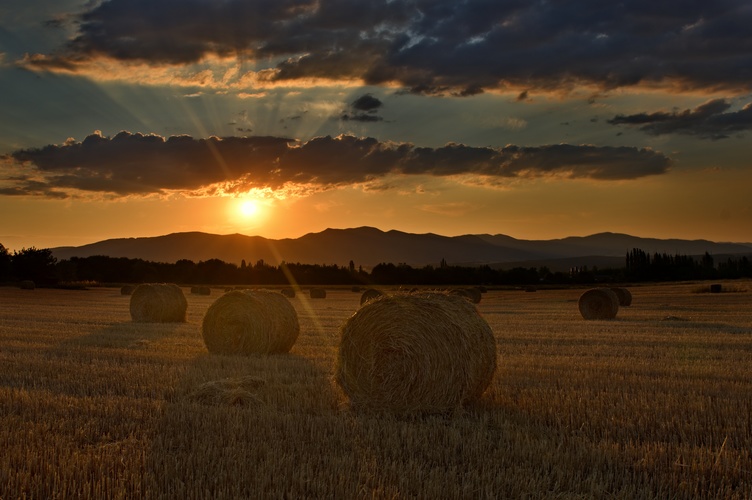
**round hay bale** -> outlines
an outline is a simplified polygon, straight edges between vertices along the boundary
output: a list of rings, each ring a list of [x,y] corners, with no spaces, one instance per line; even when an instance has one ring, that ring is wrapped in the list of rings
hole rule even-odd
[[[291,287],[281,288],[280,292],[282,295],[288,298],[295,298],[296,294],[295,289]]]
[[[19,287],[20,289],[29,290],[34,290],[35,288],[35,282],[31,280],[24,280],[19,283]]]
[[[174,284],[140,284],[132,291],[130,302],[130,311],[131,317],[134,322],[186,322],[187,301],[182,289]]]
[[[594,288],[583,293],[580,297],[578,303],[579,310],[584,319],[590,320],[601,319],[612,319],[616,317],[619,307],[619,300],[615,292],[608,288]]]
[[[384,293],[379,290],[371,288],[365,290],[361,296],[360,301],[361,306],[370,301],[382,296]]]
[[[528,293],[533,293],[537,292],[537,287],[534,285],[527,285],[524,290]]]
[[[310,292],[310,298],[318,299],[322,299],[326,298],[326,290],[322,288],[311,288],[309,294]]]
[[[632,302],[632,295],[630,291],[626,288],[622,287],[612,287],[611,289],[617,296],[620,306],[630,306]]]
[[[361,287],[359,286],[352,286],[351,289],[352,292],[355,293],[360,293],[361,291]]]
[[[125,285],[121,287],[120,291],[121,295],[131,295],[135,289],[137,287],[134,285]]]
[[[204,295],[206,296],[211,295],[211,288],[207,286],[192,286],[190,292],[195,295]]]
[[[711,284],[710,287],[710,293],[721,293],[722,291],[722,284]]]
[[[350,400],[353,409],[400,412],[446,412],[478,399],[489,385],[496,367],[496,345],[492,330],[473,305],[463,297],[446,293],[389,294],[365,304],[341,326],[339,350],[335,370],[336,380]]]
[[[461,296],[465,298],[474,304],[480,303],[482,296],[481,292],[476,288],[462,288],[458,289],[453,289],[448,293]]]
[[[289,300],[279,293],[261,290],[231,291],[220,297],[207,309],[202,324],[202,337],[209,352],[216,354],[264,354],[288,352],[297,340],[300,330],[297,313]]]

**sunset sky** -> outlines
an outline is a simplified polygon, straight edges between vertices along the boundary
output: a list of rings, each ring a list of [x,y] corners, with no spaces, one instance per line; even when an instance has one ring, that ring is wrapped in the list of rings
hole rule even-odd
[[[690,1],[368,0],[3,0],[0,4],[0,243],[11,250],[85,244],[109,238],[151,236],[187,231],[293,238],[325,229],[365,226],[444,235],[499,233],[525,239],[549,239],[611,231],[646,237],[752,242],[752,3],[747,0]]]

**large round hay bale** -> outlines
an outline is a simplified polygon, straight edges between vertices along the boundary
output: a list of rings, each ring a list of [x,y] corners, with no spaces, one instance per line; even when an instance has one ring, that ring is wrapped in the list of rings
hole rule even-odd
[[[20,281],[19,286],[20,289],[29,290],[34,290],[36,286],[35,287],[35,282],[31,280],[22,280],[24,281]]]
[[[626,288],[622,287],[612,287],[611,289],[617,296],[619,302],[619,306],[630,306],[632,302],[632,295],[630,291]]]
[[[416,293],[387,295],[367,303],[345,322],[340,329],[340,342],[335,372],[336,380],[348,397],[353,408],[401,413],[406,412],[446,412],[479,398],[491,382],[496,366],[496,345],[492,330],[473,305],[463,297],[446,293]]]
[[[373,288],[369,288],[364,291],[361,296],[360,301],[361,306],[383,295],[381,291]]]
[[[134,322],[186,322],[187,301],[182,289],[174,284],[140,284],[132,291],[130,302],[130,311],[131,317]]]
[[[213,354],[264,354],[289,352],[297,339],[300,331],[297,313],[287,298],[277,292],[258,290],[231,291],[220,297],[207,309],[202,324],[202,336],[207,349]]]
[[[586,291],[579,297],[578,305],[580,312],[584,319],[592,320],[599,319],[612,319],[616,317],[619,307],[619,300],[615,292],[608,288],[595,288]]]
[[[280,293],[284,296],[288,298],[295,298],[296,294],[295,289],[291,287],[285,287],[280,290]]]
[[[132,294],[136,287],[135,285],[123,285],[120,290],[121,295],[132,295]]]
[[[327,294],[325,289],[321,288],[311,288],[309,292],[310,294],[310,298],[321,299],[325,299]]]

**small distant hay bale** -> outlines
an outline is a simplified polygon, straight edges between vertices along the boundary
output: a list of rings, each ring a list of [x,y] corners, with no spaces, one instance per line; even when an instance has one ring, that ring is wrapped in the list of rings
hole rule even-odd
[[[482,293],[487,293],[487,287],[481,285],[482,286],[475,287]]]
[[[365,290],[361,296],[360,301],[361,306],[373,300],[382,296],[384,294],[381,291],[373,288],[370,288]]]
[[[619,307],[619,300],[615,292],[608,288],[594,288],[583,293],[580,297],[578,303],[579,310],[584,319],[591,320],[599,320],[612,319],[616,317]]]
[[[360,293],[361,291],[361,287],[359,286],[352,286],[351,289],[352,292],[355,293]]]
[[[207,286],[194,286],[192,287],[191,288],[191,294],[198,295],[202,295],[207,296],[211,295],[211,288]]]
[[[458,295],[465,298],[474,304],[477,304],[481,302],[482,296],[481,292],[477,288],[471,287],[473,288],[464,288],[452,289],[449,293],[454,295]]]
[[[710,293],[721,293],[723,288],[722,289],[722,284],[711,284],[710,287]]]
[[[412,412],[444,413],[478,399],[491,382],[496,366],[496,345],[492,329],[470,302],[461,296],[437,292],[387,295],[367,303],[345,322],[340,329],[340,342],[335,370],[335,379],[350,400],[353,409],[401,413]]]
[[[630,291],[626,288],[622,287],[612,287],[611,289],[617,296],[620,306],[631,306],[632,300],[632,295]]]
[[[280,290],[280,293],[284,296],[288,298],[295,298],[296,294],[294,288],[290,287],[285,287]]]
[[[132,291],[130,302],[130,312],[133,322],[186,322],[187,301],[182,289],[175,284],[163,284],[140,284]]]
[[[289,300],[279,293],[261,290],[231,291],[220,297],[207,309],[202,324],[202,337],[209,352],[216,354],[236,354],[241,355],[283,353],[289,352],[297,339],[300,331],[297,313]]]
[[[18,285],[20,289],[29,290],[34,290],[36,287],[35,282],[31,280],[21,280]]]
[[[230,378],[206,382],[200,385],[188,395],[189,399],[195,402],[208,405],[225,406],[260,406],[262,403],[255,393],[255,390],[261,387],[265,384],[265,380],[252,376],[244,376],[246,377]]]
[[[132,294],[136,287],[135,285],[125,285],[121,287],[120,291],[121,295],[132,295]]]
[[[528,293],[532,293],[537,292],[537,287],[534,285],[527,285],[524,290]]]
[[[310,298],[319,299],[325,299],[327,294],[325,289],[321,288],[311,288],[309,292],[310,294]]]

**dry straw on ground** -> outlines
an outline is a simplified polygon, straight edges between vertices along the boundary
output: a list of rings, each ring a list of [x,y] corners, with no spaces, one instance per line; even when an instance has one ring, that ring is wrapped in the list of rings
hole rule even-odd
[[[360,301],[361,306],[375,299],[384,295],[381,291],[373,288],[369,288],[364,291],[361,296]]]
[[[34,290],[36,287],[35,282],[30,280],[24,280],[19,283],[19,288],[29,290]]]
[[[626,288],[622,287],[612,287],[611,289],[617,296],[620,306],[631,306],[632,300],[632,295],[630,291]]]
[[[438,293],[396,294],[382,297],[364,305],[342,325],[336,369],[336,380],[350,399],[353,408],[401,413],[406,412],[447,412],[479,398],[490,383],[496,367],[496,343],[491,328],[469,301],[460,296]]]
[[[591,320],[599,320],[612,319],[616,317],[619,307],[619,300],[615,292],[608,288],[595,288],[586,291],[580,297],[578,303],[579,310],[584,319]]]
[[[189,399],[196,402],[209,405],[226,406],[260,406],[262,403],[256,394],[256,389],[261,387],[266,383],[263,379],[253,376],[245,376],[243,377],[222,379],[206,382],[200,385],[189,394]]]
[[[265,354],[289,352],[298,337],[300,329],[297,313],[286,297],[276,292],[256,290],[227,292],[210,306],[205,314],[202,325],[202,334],[205,345],[212,354]]]
[[[480,303],[482,296],[480,290],[471,286],[470,288],[464,288],[452,289],[449,293],[461,296],[468,300],[474,304]]]
[[[140,284],[133,290],[130,300],[130,312],[133,322],[186,322],[187,300],[181,288],[174,284]]]

